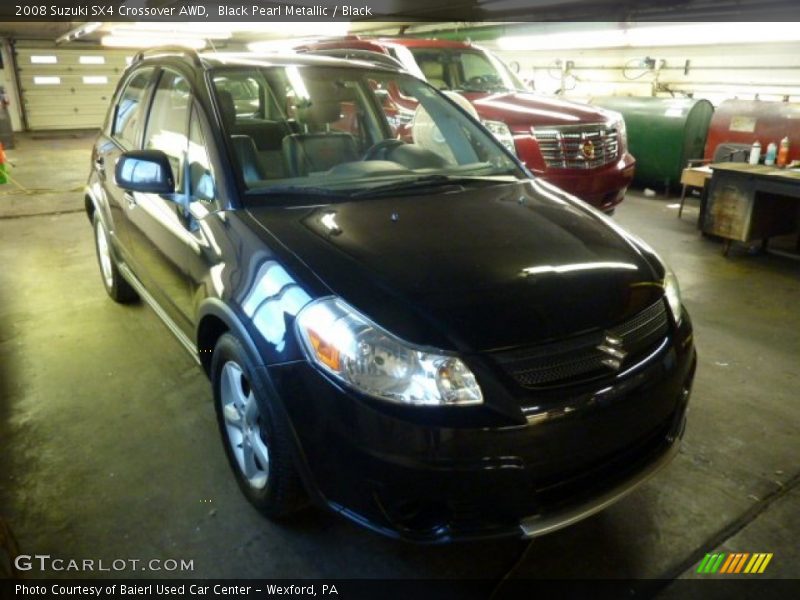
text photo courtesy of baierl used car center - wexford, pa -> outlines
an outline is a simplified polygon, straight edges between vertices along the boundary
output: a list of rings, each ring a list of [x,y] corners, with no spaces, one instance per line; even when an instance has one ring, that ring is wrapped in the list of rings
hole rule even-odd
[[[0,587],[10,598],[99,597],[259,599],[277,597],[487,599],[530,597],[782,600],[800,595],[800,13],[794,1],[455,0],[442,4],[412,0],[18,0],[0,4]]]

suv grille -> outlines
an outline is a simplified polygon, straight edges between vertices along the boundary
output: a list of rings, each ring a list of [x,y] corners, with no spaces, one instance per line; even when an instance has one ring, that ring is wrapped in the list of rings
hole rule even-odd
[[[619,138],[617,129],[603,124],[590,125],[563,126],[544,129],[540,128],[532,128],[532,132],[538,144],[546,165],[552,168],[590,169],[605,165],[615,160],[619,153]]]
[[[526,388],[538,388],[562,384],[571,385],[610,375],[615,372],[603,363],[610,356],[596,347],[604,343],[607,333],[621,341],[620,347],[627,353],[620,368],[623,369],[644,357],[656,347],[666,336],[669,328],[666,307],[663,301],[659,301],[621,324],[607,330],[581,336],[571,340],[520,350],[498,352],[492,355],[493,360],[520,385]]]

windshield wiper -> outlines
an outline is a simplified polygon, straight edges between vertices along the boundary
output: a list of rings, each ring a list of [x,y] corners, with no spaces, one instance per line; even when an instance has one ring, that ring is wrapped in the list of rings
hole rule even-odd
[[[249,192],[254,194],[273,195],[302,195],[343,196],[347,194],[344,191],[320,187],[296,185],[273,185],[265,187],[249,189]]]
[[[486,185],[489,184],[508,183],[505,181],[500,181],[492,179],[487,176],[482,177],[478,176],[452,176],[437,174],[418,177],[411,179],[406,179],[372,187],[351,193],[350,198],[359,198],[379,196],[385,194],[443,186],[451,186],[482,184]]]

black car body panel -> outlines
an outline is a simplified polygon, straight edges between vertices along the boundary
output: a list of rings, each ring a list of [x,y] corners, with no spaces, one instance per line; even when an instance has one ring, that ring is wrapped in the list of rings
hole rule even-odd
[[[519,534],[520,519],[571,509],[626,481],[670,449],[683,432],[686,406],[696,361],[688,320],[669,344],[634,375],[619,381],[607,381],[554,398],[520,394],[516,399],[520,405],[535,402],[540,408],[521,423],[487,427],[443,427],[402,418],[365,398],[357,398],[301,361],[268,369],[271,380],[297,400],[286,405],[318,492],[331,506],[387,534],[425,542],[433,542]]]
[[[314,272],[323,273],[332,291],[357,307],[369,307],[367,315],[410,342],[468,353],[559,339],[624,319],[660,299],[662,290],[645,285],[660,277],[630,241],[603,224],[595,215],[534,181],[438,194],[349,202],[294,209],[250,209],[251,214],[273,235],[297,252]],[[322,225],[323,217],[333,215],[337,227],[333,232]]]
[[[676,324],[663,295],[664,268],[652,251],[586,205],[550,185],[534,180],[506,181],[487,186],[454,185],[424,193],[400,193],[389,197],[334,199],[310,193],[301,199],[270,196],[244,203],[243,179],[236,173],[207,72],[180,57],[143,60],[132,67],[177,70],[189,80],[216,178],[217,204],[192,203],[189,207],[155,194],[130,194],[114,187],[113,164],[124,149],[109,133],[114,111],[94,147],[86,200],[89,214],[99,214],[110,233],[114,254],[123,272],[207,369],[218,332],[231,331],[241,340],[258,370],[261,383],[281,408],[281,420],[294,441],[295,462],[312,499],[387,535],[428,542],[522,534],[520,521],[572,509],[630,481],[674,447],[680,437],[696,362],[689,315]],[[296,336],[295,317],[310,301],[336,295],[405,342],[459,355],[478,379],[485,400],[478,406],[411,407],[383,402],[342,384],[310,363]],[[540,361],[541,350],[559,347],[565,356],[579,351],[588,357],[564,378],[556,372],[536,381],[519,376],[510,363]],[[635,339],[642,341],[617,369],[596,369],[595,347],[611,331],[649,328]],[[144,101],[152,102],[152,83]]]

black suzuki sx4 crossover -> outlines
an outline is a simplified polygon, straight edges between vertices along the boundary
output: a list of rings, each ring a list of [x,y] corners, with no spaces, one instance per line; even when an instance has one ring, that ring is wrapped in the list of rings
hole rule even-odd
[[[516,159],[513,142],[496,138],[458,98],[387,64],[309,56],[207,55],[164,49],[138,55],[122,78],[93,154],[85,201],[93,227],[102,282],[114,301],[145,300],[210,376],[222,443],[238,484],[251,503],[270,518],[283,518],[309,504],[323,505],[375,531],[413,541],[434,542],[503,536],[535,537],[568,525],[609,506],[670,461],[679,447],[696,361],[690,320],[682,306],[675,277],[648,246],[581,201],[536,178]],[[563,151],[580,156],[580,142],[565,138]],[[603,150],[622,153],[624,139]]]

